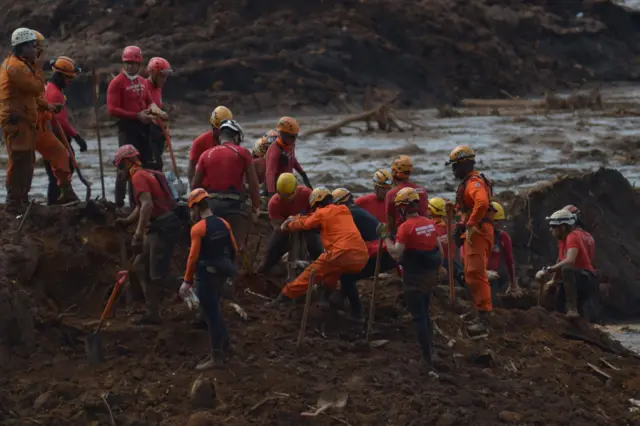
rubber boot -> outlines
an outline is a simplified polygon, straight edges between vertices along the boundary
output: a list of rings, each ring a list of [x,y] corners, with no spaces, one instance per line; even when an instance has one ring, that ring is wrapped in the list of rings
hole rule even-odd
[[[265,306],[270,308],[279,307],[290,305],[293,303],[293,300],[288,297],[282,293],[280,293],[277,298],[272,301],[265,303]]]
[[[222,367],[224,364],[222,351],[214,351],[209,359],[195,366],[195,371],[204,371],[216,368]]]
[[[11,173],[7,177],[6,181],[7,195],[5,206],[5,211],[10,214],[18,215],[24,213],[28,204],[28,197],[33,171],[31,160],[32,151],[17,151],[11,153]]]
[[[146,301],[147,313],[141,317],[133,321],[134,324],[139,325],[157,325],[161,323],[159,312],[157,293],[161,287],[162,280],[153,280],[149,282],[145,280],[141,280],[141,283]]]
[[[484,311],[478,311],[476,321],[472,324],[467,327],[467,331],[470,336],[476,336],[488,333],[489,329],[489,318],[490,312]]]
[[[577,309],[577,287],[575,281],[575,276],[568,277],[571,274],[566,274],[563,277],[563,283],[565,295],[566,313],[566,318],[570,320],[578,319],[580,315]]]
[[[78,201],[79,200],[77,196],[72,187],[70,182],[66,182],[61,184],[60,189],[61,193],[58,199],[58,204],[65,204]]]

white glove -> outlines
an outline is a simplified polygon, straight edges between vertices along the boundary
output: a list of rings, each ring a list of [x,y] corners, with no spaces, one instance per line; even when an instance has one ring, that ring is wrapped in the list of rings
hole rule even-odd
[[[184,300],[188,307],[188,309],[193,310],[199,307],[200,302],[191,285],[184,281],[179,290],[180,297]]]
[[[498,280],[500,277],[498,273],[498,272],[491,270],[487,270],[487,274],[489,281]]]

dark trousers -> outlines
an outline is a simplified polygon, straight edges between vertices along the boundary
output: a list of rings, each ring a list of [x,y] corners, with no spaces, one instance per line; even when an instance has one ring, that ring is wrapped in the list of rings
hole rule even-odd
[[[120,147],[124,145],[131,144],[139,151],[142,168],[157,169],[154,158],[150,134],[150,125],[141,122],[136,120],[120,120],[118,123],[118,143]],[[130,207],[134,205],[133,189],[126,173],[119,170],[116,177],[115,188],[115,202],[119,207],[124,205],[125,194],[129,193]]]
[[[197,267],[195,280],[196,290],[204,318],[207,324],[210,337],[211,348],[213,353],[222,351],[224,346],[228,344],[229,339],[227,327],[221,312],[220,299],[225,284],[226,276],[221,274],[208,272],[205,264],[201,261]]]
[[[454,275],[454,280],[457,285],[461,287],[466,287],[464,279],[464,268],[462,264],[458,259],[454,259],[453,263]],[[447,259],[443,259],[443,266],[448,273],[449,271],[449,264]]]
[[[362,310],[362,305],[359,297],[359,293],[357,287],[357,281],[371,277],[375,275],[376,256],[372,256],[360,273],[356,274],[345,274],[340,277],[341,288],[340,290],[343,296],[348,299],[350,306],[351,312],[357,315],[361,314]],[[381,257],[380,272],[384,272],[392,270],[396,267],[396,263],[387,251],[383,251]]]
[[[274,230],[267,243],[267,252],[262,264],[259,272],[266,273],[274,266],[291,247],[290,238],[292,234]],[[312,260],[317,259],[323,251],[323,249],[319,234],[315,231],[303,231],[302,234],[305,240],[306,246]]]
[[[431,361],[433,350],[433,326],[429,311],[430,299],[430,295],[425,292],[417,290],[409,290],[405,289],[404,295],[406,304],[410,312],[416,328],[418,339],[421,348],[423,359]]]
[[[579,313],[584,317],[592,321],[597,321],[600,313],[599,292],[598,283],[593,274],[586,270],[568,267],[561,269],[562,280],[559,284],[557,299],[557,307],[558,312],[566,312],[568,305],[571,305],[570,299],[574,298],[574,302]]]

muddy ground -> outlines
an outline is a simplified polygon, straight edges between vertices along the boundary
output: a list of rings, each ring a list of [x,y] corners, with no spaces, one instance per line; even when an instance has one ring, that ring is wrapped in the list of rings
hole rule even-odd
[[[499,424],[637,424],[639,413],[630,410],[629,398],[638,398],[640,384],[639,359],[597,330],[569,324],[560,316],[536,306],[535,293],[520,301],[503,298],[501,306],[527,309],[498,309],[492,320],[493,333],[486,339],[470,340],[461,331],[464,322],[459,315],[471,309],[463,290],[458,292],[455,313],[450,312],[445,287],[439,289],[432,305],[438,331],[436,339],[443,364],[436,377],[417,364],[418,350],[410,317],[404,307],[398,281],[394,277],[383,280],[378,293],[374,339],[389,341],[381,347],[364,350],[362,328],[312,306],[305,340],[299,350],[294,346],[303,306],[279,312],[264,308],[262,299],[244,292],[244,288],[272,298],[284,281],[284,277],[242,277],[236,288],[236,300],[250,315],[244,322],[225,301],[224,309],[236,353],[226,367],[199,375],[192,369],[207,353],[207,333],[189,327],[192,316],[175,296],[187,253],[186,240],[178,248],[171,271],[176,280],[167,286],[161,327],[131,325],[127,310],[121,305],[106,326],[102,338],[107,360],[99,367],[87,365],[83,337],[92,330],[120,264],[117,233],[109,224],[113,218],[110,207],[92,203],[88,206],[46,208],[36,205],[26,223],[19,247],[11,243],[17,219],[0,214],[2,230],[0,313],[0,425],[109,425],[109,409],[117,425],[185,425],[194,412],[203,413],[189,425],[306,424],[338,425]],[[604,170],[580,179],[563,180],[530,195],[533,230],[537,233],[529,251],[534,264],[553,258],[555,252],[543,253],[552,243],[539,217],[573,195],[579,197],[598,242],[598,261],[611,260],[619,270],[634,276],[634,260],[604,251],[625,248],[638,234],[624,223],[636,208],[637,196],[617,171]],[[333,397],[347,393],[347,407],[310,419],[299,416],[322,397]],[[217,397],[203,396],[195,404],[188,392],[198,377],[214,383]],[[523,199],[505,193],[510,218],[520,227],[523,219]],[[614,188],[620,196],[603,211],[615,219],[606,227],[593,214]],[[519,261],[526,253],[522,235],[515,233],[514,240]],[[248,245],[256,247],[259,233],[268,233],[268,224],[260,222]],[[371,282],[361,283],[364,301],[369,302]],[[617,241],[600,239],[606,233],[617,233]],[[522,278],[535,272],[522,268]]]

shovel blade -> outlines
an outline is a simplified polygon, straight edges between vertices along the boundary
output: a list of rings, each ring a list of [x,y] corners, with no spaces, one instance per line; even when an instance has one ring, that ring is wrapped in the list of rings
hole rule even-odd
[[[90,364],[99,364],[104,362],[104,355],[100,335],[99,333],[91,333],[87,335],[85,342],[85,349],[88,360]]]

